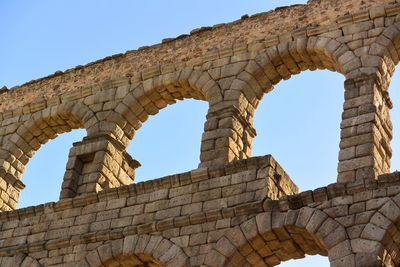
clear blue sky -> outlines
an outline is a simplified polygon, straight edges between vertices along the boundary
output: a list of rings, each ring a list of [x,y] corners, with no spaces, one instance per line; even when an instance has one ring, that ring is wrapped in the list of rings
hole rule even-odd
[[[72,0],[33,0],[0,0],[0,88],[4,85],[11,87],[55,72],[91,62],[104,57],[160,42],[164,38],[173,37],[186,33],[195,28],[236,20],[244,14],[252,14],[269,10],[281,6],[307,2],[283,0],[276,1],[236,0],[171,1],[153,0],[142,1]],[[253,156],[272,154],[299,186],[301,191],[315,188],[335,182],[339,139],[339,129],[343,100],[343,75],[328,71],[307,71],[277,85],[274,91],[264,97],[256,114],[255,125],[258,135],[254,140]],[[207,107],[204,101],[186,100],[166,108],[146,122],[131,143],[128,152],[143,164],[137,171],[136,182],[194,169],[198,166],[200,143]],[[27,187],[22,193],[19,208],[57,200],[69,149],[72,143],[80,140],[85,135],[85,130],[77,130],[60,136],[43,147],[28,164],[23,180]],[[395,91],[400,85],[399,78],[395,77],[390,90],[395,106],[392,113],[395,134],[393,144],[394,155],[392,170],[400,168],[399,151],[399,138],[396,133],[400,115],[397,107],[400,100],[399,92]],[[320,257],[308,257],[304,260],[287,262],[281,266],[328,266],[328,259]]]

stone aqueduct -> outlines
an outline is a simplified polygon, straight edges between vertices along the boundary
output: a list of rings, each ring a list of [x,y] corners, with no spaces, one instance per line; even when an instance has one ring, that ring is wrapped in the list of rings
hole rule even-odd
[[[33,81],[0,93],[0,266],[271,266],[309,254],[327,255],[332,266],[400,266],[400,173],[390,173],[392,127],[389,115],[392,104],[387,91],[400,55],[400,3],[381,0],[347,1],[312,0],[306,5],[297,5],[251,16],[243,16],[239,21],[192,30],[191,34],[165,40],[160,44],[131,51]],[[251,157],[252,138],[257,134],[253,126],[253,117],[259,101],[279,82],[303,71],[326,69],[345,75],[344,95],[337,183],[301,193],[272,156]],[[147,118],[167,106],[187,97],[207,101],[209,108],[202,138],[199,169],[141,183],[133,183],[134,171],[139,165],[125,150]],[[41,146],[58,135],[78,128],[86,128],[87,136],[71,148],[58,202],[15,210],[20,191],[24,188],[21,178],[28,161]]]

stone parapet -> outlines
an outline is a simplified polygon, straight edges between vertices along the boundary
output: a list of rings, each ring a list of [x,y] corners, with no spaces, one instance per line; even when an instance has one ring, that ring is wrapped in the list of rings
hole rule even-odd
[[[148,263],[171,266],[221,266],[232,264],[237,266],[263,264],[273,266],[283,261],[304,257],[305,254],[318,254],[328,256],[332,266],[365,266],[365,262],[386,261],[390,266],[400,261],[397,257],[396,225],[400,219],[400,176],[398,172],[381,176],[377,179],[362,179],[349,183],[336,183],[310,191],[297,193],[297,188],[275,160],[270,156],[237,161],[222,168],[205,168],[141,183],[104,190],[100,192],[18,210],[0,213],[0,263],[37,262],[38,266],[52,266],[60,263],[66,266],[92,266],[131,262]],[[161,256],[172,248],[170,257]]]
[[[284,261],[316,254],[328,256],[332,266],[400,266],[400,176],[398,172],[390,174],[392,127],[389,113],[393,105],[388,92],[390,81],[400,57],[400,3],[380,0],[348,1],[309,0],[308,4],[281,8],[268,13],[245,16],[232,23],[192,31],[191,35],[165,40],[160,44],[114,56],[37,80],[12,89],[0,88],[0,240],[0,266],[124,266],[128,265],[165,266],[274,266]],[[299,193],[297,187],[272,156],[251,157],[252,141],[256,134],[253,124],[253,118],[260,101],[278,83],[304,71],[326,69],[343,74],[345,78],[337,183]],[[134,169],[140,165],[127,152],[127,147],[144,122],[170,104],[189,98],[207,101],[209,107],[202,137],[199,168],[192,171],[134,184]],[[86,129],[87,136],[71,148],[59,201],[22,209],[14,210],[24,185],[21,180],[26,165],[40,147],[61,134],[79,128]]]
[[[217,240],[226,230],[225,228],[238,224],[247,218],[254,216],[254,212],[262,212],[265,199],[277,199],[284,195],[297,193],[298,189],[281,167],[270,155],[235,162],[227,165],[223,168],[203,168],[184,173],[145,182],[104,190],[96,194],[94,193],[18,210],[0,213],[0,256],[5,257],[15,256],[15,248],[20,253],[41,255],[78,246],[94,244],[99,240],[110,241],[137,235],[144,235],[165,233],[165,238],[171,238],[180,244],[184,243],[192,249]],[[39,259],[35,257],[42,266],[51,265],[52,259],[46,257]],[[65,263],[74,266],[77,260]],[[202,229],[202,225],[208,225],[209,229]]]

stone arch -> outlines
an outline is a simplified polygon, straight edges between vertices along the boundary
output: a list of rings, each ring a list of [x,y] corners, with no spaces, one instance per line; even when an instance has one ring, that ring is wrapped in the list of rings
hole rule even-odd
[[[379,71],[382,76],[389,80],[393,74],[395,70],[395,66],[399,63],[400,43],[400,22],[396,22],[396,23],[390,26],[386,27],[382,33],[377,37],[375,42],[371,44],[369,56],[376,57],[375,60],[376,67]]]
[[[128,236],[123,239],[120,239],[107,242],[87,254],[86,258],[77,265],[82,267],[85,266],[95,267],[104,266],[139,266],[152,263],[152,266],[165,266],[178,267],[189,266],[188,257],[181,248],[167,239],[157,235],[150,235],[145,234],[141,235],[136,235]]]
[[[389,45],[390,41],[386,36],[395,31],[388,28],[366,51],[365,54],[357,54],[346,45],[332,38],[317,36],[297,38],[290,42],[281,43],[263,50],[252,60],[248,64],[241,73],[236,76],[229,89],[224,91],[224,97],[234,94],[238,100],[235,105],[239,107],[239,112],[250,127],[243,123],[244,127],[251,128],[255,111],[264,94],[272,90],[273,85],[304,70],[327,69],[343,74],[346,78],[344,89],[345,98],[343,120],[340,126],[342,130],[341,137],[338,170],[338,182],[347,182],[366,177],[375,178],[380,174],[389,171],[391,155],[390,141],[392,137],[392,127],[389,117],[389,111],[392,105],[388,96],[387,89],[393,67],[392,58],[398,58],[394,49],[390,49]],[[243,134],[242,143],[248,143],[246,150],[251,151],[251,134]],[[355,153],[356,148],[359,150],[378,151],[382,158],[378,160],[372,152]],[[354,127],[364,123],[365,127],[372,128],[368,132],[359,130],[355,132]],[[371,137],[366,138],[367,135],[376,136],[376,141],[370,141]],[[373,126],[366,124],[373,123]],[[365,141],[361,141],[364,136]]]
[[[106,117],[106,121],[102,122],[105,127],[100,126],[100,131],[105,132],[110,132],[122,145],[126,149],[131,141],[134,137],[136,131],[140,129],[143,123],[146,122],[151,115],[155,115],[162,109],[169,105],[176,103],[176,101],[191,98],[208,102],[210,106],[219,103],[223,100],[221,90],[219,85],[208,71],[199,70],[193,67],[186,67],[182,69],[172,72],[151,77],[138,84],[132,84],[129,91],[117,105],[115,109],[110,111]]]
[[[358,238],[351,241],[354,253],[362,255],[365,260],[381,262],[386,262],[388,266],[400,266],[400,193],[391,198],[386,198],[373,200],[378,207],[377,211],[374,212]]]
[[[162,109],[169,105],[173,104],[178,100],[182,100],[188,98],[207,101],[211,104],[222,101],[222,97],[219,86],[212,78],[210,74],[206,71],[197,70],[192,67],[186,67],[184,69],[169,73],[156,76],[145,80],[139,84],[133,85],[128,93],[116,107],[107,117],[108,121],[116,124],[117,128],[121,129],[124,134],[125,139],[121,138],[122,143],[127,145],[134,136],[135,133],[141,126],[151,115],[156,115]]]
[[[93,111],[81,102],[74,101],[72,102],[66,102],[36,112],[25,117],[25,120],[18,125],[13,133],[4,137],[4,144],[0,150],[0,176],[7,185],[7,189],[1,187],[0,190],[6,191],[12,201],[3,209],[14,209],[18,200],[20,191],[25,187],[20,180],[27,164],[29,160],[42,145],[55,138],[60,134],[76,129],[83,128],[88,132],[92,132],[98,120]]]
[[[289,79],[291,75],[298,74],[305,70],[327,69],[344,74],[358,65],[354,63],[359,61],[347,45],[329,37],[296,37],[293,41],[280,43],[257,52],[255,56],[242,56],[243,60],[224,66],[221,70],[221,78],[219,82],[223,84],[224,102],[220,105],[215,105],[209,115],[210,125],[218,125],[204,134],[204,139],[215,137],[210,143],[227,144],[221,149],[213,149],[210,154],[215,155],[224,154],[219,157],[209,159],[205,157],[205,161],[200,166],[208,167],[214,165],[218,165],[235,160],[251,157],[252,145],[252,139],[257,135],[253,125],[253,118],[257,107],[264,94],[272,90],[273,86],[283,79]],[[224,82],[231,76],[231,80]],[[217,121],[212,124],[211,120]]]
[[[10,266],[29,267],[41,267],[42,265],[35,259],[25,254],[21,253],[20,253],[15,256],[11,257],[0,257],[0,266]]]
[[[83,128],[90,132],[98,121],[95,115],[91,109],[80,102],[66,102],[56,106],[47,108],[43,110],[34,113],[19,126],[14,133],[9,136],[3,147],[4,150],[11,151],[16,149],[20,149],[26,157],[22,157],[22,164],[26,164],[28,159],[40,148],[40,146],[57,137],[57,135],[76,129]]]
[[[301,37],[289,42],[285,42],[267,48],[258,52],[257,56],[253,59],[249,60],[247,64],[237,76],[230,86],[229,90],[225,91],[224,97],[232,92],[232,90],[241,91],[249,102],[256,108],[259,100],[263,97],[264,94],[270,92],[276,84],[283,80],[287,80],[293,75],[299,74],[303,71],[308,70],[326,69],[346,75],[348,73],[354,70],[355,62],[359,60],[346,44],[344,44],[332,38],[311,36],[313,37]]]
[[[331,262],[340,260],[350,254],[347,248],[350,246],[346,231],[343,226],[331,218],[325,213],[317,209],[306,207],[296,210],[290,210],[286,212],[267,212],[261,213],[238,226],[230,230],[217,241],[207,256],[204,264],[208,266],[254,266],[258,263],[264,263],[270,266],[278,265],[280,262],[292,259],[302,258],[307,254],[313,255],[318,254],[325,256],[329,256]]]

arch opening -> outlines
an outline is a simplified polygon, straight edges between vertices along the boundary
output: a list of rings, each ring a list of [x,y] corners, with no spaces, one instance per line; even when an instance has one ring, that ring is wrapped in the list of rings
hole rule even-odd
[[[128,236],[123,239],[118,239],[104,243],[96,249],[89,252],[86,256],[78,265],[95,267],[104,266],[147,266],[162,267],[160,266],[175,267],[188,266],[188,257],[181,248],[170,241],[169,240],[157,235],[148,235],[136,235]]]
[[[319,237],[310,233],[305,229],[294,226],[284,227],[276,228],[271,231],[263,232],[249,240],[248,243],[244,244],[228,257],[228,262],[235,263],[240,259],[243,264],[247,263],[252,266],[261,263],[265,263],[270,266],[274,266],[293,259],[299,259],[303,258],[307,255],[316,255],[327,256],[328,253]],[[325,258],[327,262],[329,260]]]
[[[294,259],[289,260],[284,262],[282,262],[278,265],[281,267],[298,267],[317,266],[329,266],[329,261],[327,257],[319,255],[306,255],[304,258]]]
[[[254,123],[258,135],[254,140],[253,154],[257,156],[271,154],[280,162],[287,172],[293,176],[294,180],[302,191],[335,182],[340,138],[340,126],[343,101],[343,76],[337,73],[322,70],[317,73],[309,71],[303,72],[299,75],[294,76],[289,80],[279,83],[274,90],[265,96],[256,112]]]
[[[292,41],[280,43],[276,46],[272,46],[260,51],[255,58],[245,62],[239,62],[232,65],[232,71],[239,68],[239,73],[235,76],[233,81],[228,86],[228,90],[224,90],[224,99],[230,99],[235,98],[231,105],[237,105],[240,115],[246,122],[232,122],[240,125],[240,128],[246,129],[235,142],[238,144],[234,144],[229,147],[236,156],[232,160],[247,158],[251,156],[252,139],[255,135],[255,131],[251,127],[253,123],[254,115],[260,101],[266,93],[270,92],[276,84],[283,80],[288,80],[293,76],[308,70],[329,70],[343,74],[355,71],[354,66],[351,62],[354,60],[358,60],[354,54],[346,45],[330,38],[329,37],[299,37]],[[238,148],[241,149],[242,144],[246,144],[243,153],[236,153]],[[226,161],[230,162],[232,157],[228,157]],[[246,63],[239,66],[234,65],[240,63]]]
[[[305,230],[290,233],[290,235],[284,240],[279,240],[282,238],[277,236],[277,233],[287,232],[289,230],[282,228],[271,232],[262,234],[264,236],[258,236],[249,241],[249,244],[244,245],[236,251],[228,258],[228,262],[234,264],[240,261],[243,265],[248,264],[252,266],[263,263],[267,264],[269,266],[274,266],[278,265],[283,266],[291,266],[291,264],[286,264],[291,260],[296,260],[305,258],[308,255],[314,255],[326,256],[319,259],[319,262],[329,262],[326,249],[321,245],[319,240],[314,236],[307,234]],[[265,243],[262,246],[261,243]]]
[[[111,113],[117,117],[116,124],[123,134],[121,142],[131,154],[135,156],[141,164],[150,166],[146,172],[144,167],[138,169],[139,176],[144,176],[139,181],[146,177],[158,177],[165,175],[165,171],[160,172],[161,169],[169,169],[168,173],[177,173],[183,171],[183,162],[187,162],[193,170],[197,164],[193,164],[194,160],[199,158],[194,151],[200,151],[201,136],[204,118],[208,104],[221,99],[219,87],[207,71],[194,70],[191,66],[181,70],[147,79],[139,85],[132,86],[127,94]],[[170,155],[181,155],[178,161]],[[141,146],[141,138],[147,145]],[[152,125],[161,125],[155,130]],[[165,154],[160,154],[160,148],[164,150]],[[192,146],[198,142],[199,146]],[[156,168],[154,162],[158,162]],[[180,162],[179,167],[176,161]],[[186,137],[191,137],[190,141]],[[173,145],[172,140],[176,140]],[[181,102],[177,100],[186,100]],[[200,100],[206,101],[193,101]]]
[[[156,116],[152,116],[140,129],[128,147],[128,151],[136,159],[140,162],[142,166],[136,170],[136,175],[135,182],[139,182],[151,178],[158,178],[169,174],[173,174],[195,169],[197,166],[200,153],[201,136],[208,106],[206,102],[186,99],[164,109]]]
[[[69,132],[75,129],[87,129],[97,121],[92,111],[86,106],[79,102],[66,102],[56,106],[47,108],[36,112],[26,117],[24,121],[17,125],[15,131],[9,135],[3,137],[3,146],[0,155],[0,165],[2,184],[7,183],[11,193],[7,192],[9,196],[2,199],[3,203],[2,210],[6,210],[15,209],[19,200],[19,195],[24,186],[21,181],[22,175],[25,171],[25,167],[38,150],[49,141],[54,139],[63,133]],[[20,186],[15,187],[15,183]]]
[[[26,167],[26,170],[23,175],[22,180],[25,183],[26,187],[20,194],[20,199],[18,203],[18,208],[23,208],[28,206],[37,205],[48,202],[54,201],[58,201],[59,198],[69,151],[73,143],[81,140],[87,134],[83,129],[79,129],[66,133],[62,134],[45,145],[44,145],[36,152],[34,157],[29,161]]]

